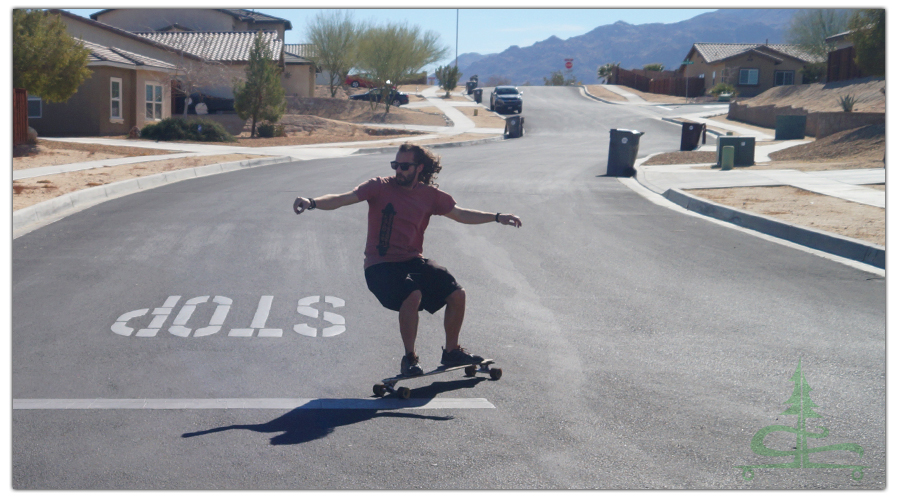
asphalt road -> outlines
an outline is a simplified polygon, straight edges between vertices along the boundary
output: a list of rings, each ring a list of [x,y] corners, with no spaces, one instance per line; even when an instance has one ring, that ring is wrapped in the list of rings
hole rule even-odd
[[[525,88],[526,135],[522,138],[470,147],[441,149],[444,167],[437,181],[463,207],[519,214],[524,224],[520,230],[495,224],[465,226],[437,216],[426,233],[425,255],[448,267],[466,289],[469,303],[461,342],[475,353],[495,358],[505,373],[500,381],[453,374],[410,382],[412,397],[403,409],[392,399],[376,400],[371,385],[397,372],[402,352],[395,314],[382,308],[366,288],[362,270],[366,204],[296,216],[290,208],[295,196],[345,192],[373,176],[391,175],[388,153],[270,166],[181,182],[103,203],[12,240],[12,393],[15,404],[49,409],[12,409],[12,487],[19,489],[681,489],[884,488],[886,479],[885,279],[814,255],[657,205],[605,174],[610,128],[644,130],[639,154],[678,150],[680,129],[657,119],[652,109],[610,105],[590,100],[567,88]],[[437,366],[443,341],[441,313],[421,317],[418,350],[426,369]],[[740,465],[799,464],[797,468],[757,468],[752,480],[743,479]],[[754,453],[750,440],[762,429],[762,446],[780,452],[775,456]],[[853,479],[855,469],[823,468],[815,464],[863,466],[861,479]],[[92,401],[109,409],[57,409]],[[803,406],[805,434],[790,409]],[[276,398],[298,398],[296,406],[277,407]],[[805,385],[795,374],[801,360]],[[136,403],[164,408],[126,408]]]

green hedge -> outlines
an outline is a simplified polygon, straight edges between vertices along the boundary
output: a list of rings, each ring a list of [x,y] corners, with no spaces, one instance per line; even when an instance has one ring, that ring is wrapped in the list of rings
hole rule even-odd
[[[278,137],[283,137],[287,134],[285,134],[284,126],[281,124],[276,124],[265,122],[257,125],[257,133],[259,137],[267,138]]]
[[[184,140],[207,142],[236,142],[235,137],[228,133],[220,123],[206,119],[186,119],[171,117],[155,123],[148,124],[141,129],[141,137],[161,141]]]

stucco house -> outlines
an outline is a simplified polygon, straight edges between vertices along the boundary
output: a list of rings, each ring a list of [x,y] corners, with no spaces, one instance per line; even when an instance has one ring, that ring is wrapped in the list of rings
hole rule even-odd
[[[138,36],[175,49],[179,53],[185,53],[193,55],[207,62],[204,68],[195,69],[192,74],[185,74],[183,80],[196,80],[204,94],[227,99],[233,98],[232,83],[235,78],[244,78],[251,51],[257,32],[248,31],[234,32],[165,31],[167,32],[134,32]],[[273,61],[283,68],[281,82],[287,96],[296,96],[307,97],[315,94],[315,65],[310,61],[285,51],[283,41],[277,38],[277,31],[261,31],[260,34],[273,53]]]
[[[786,85],[798,85],[802,83],[801,69],[810,64],[824,62],[822,59],[807,53],[797,46],[784,44],[742,44],[694,43],[684,60],[690,64],[682,64],[677,71],[679,77],[704,77],[706,91],[719,83],[730,83],[742,97],[753,97],[775,86]]]
[[[165,31],[197,31],[210,32],[275,31],[279,40],[284,40],[285,31],[293,29],[290,21],[245,9],[154,8],[136,8],[132,9],[105,9],[89,15],[91,19],[132,32]]]
[[[84,46],[90,50],[88,66],[92,73],[79,87],[76,93],[64,103],[43,103],[38,96],[29,96],[29,125],[39,133],[39,137],[81,136],[125,135],[134,127],[142,128],[147,123],[163,119],[171,115],[171,101],[169,81],[176,72],[174,64],[116,47],[84,41]]]
[[[243,78],[254,34],[261,31],[274,54],[274,59],[283,69],[281,81],[287,96],[308,97],[314,95],[316,70],[312,60],[284,50],[285,31],[293,29],[290,21],[273,16],[245,9],[136,8],[132,9],[106,9],[90,15],[91,19],[135,34],[173,48],[179,53],[189,53],[209,62],[210,66],[200,79],[204,94],[227,99],[233,98],[232,78]]]

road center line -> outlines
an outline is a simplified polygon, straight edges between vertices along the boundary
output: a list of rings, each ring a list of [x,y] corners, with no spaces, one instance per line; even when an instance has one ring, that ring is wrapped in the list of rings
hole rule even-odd
[[[227,398],[205,399],[13,399],[13,410],[107,410],[130,409],[155,410],[214,409],[297,409],[320,410],[379,410],[402,409],[495,409],[494,405],[482,398],[437,398],[433,399],[415,398],[404,400],[393,398],[369,399],[275,398]]]

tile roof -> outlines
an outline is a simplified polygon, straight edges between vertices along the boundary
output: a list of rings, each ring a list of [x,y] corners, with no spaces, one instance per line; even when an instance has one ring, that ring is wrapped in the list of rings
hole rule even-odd
[[[733,44],[711,43],[695,43],[693,47],[703,58],[708,63],[710,63],[730,58],[742,53],[753,50],[760,52],[767,52],[771,55],[777,58],[779,54],[784,55],[809,62],[821,62],[819,58],[806,52],[796,45],[782,44]]]
[[[315,44],[285,44],[285,51],[298,56],[309,59],[315,57]]]
[[[104,46],[87,41],[83,41],[84,46],[90,50],[89,59],[89,63],[98,63],[107,62],[139,67],[148,67],[164,69],[176,69],[174,65],[167,62],[155,59],[118,48]]]
[[[197,56],[207,60],[212,60],[226,62],[248,62],[256,32],[135,32],[136,35]],[[271,31],[261,31],[262,35],[274,54],[273,60],[279,60],[281,55],[283,42],[277,39],[277,32]]]
[[[245,9],[214,9],[228,14],[236,18],[253,22],[272,23],[285,23],[285,29],[292,30],[292,25],[288,20]],[[90,15],[91,19],[96,20],[102,15],[108,12],[121,9],[104,9]]]
[[[284,23],[286,29],[292,29],[290,21],[284,19],[254,11],[245,9],[218,9],[228,13],[238,18],[252,20],[253,22],[276,23]]]

